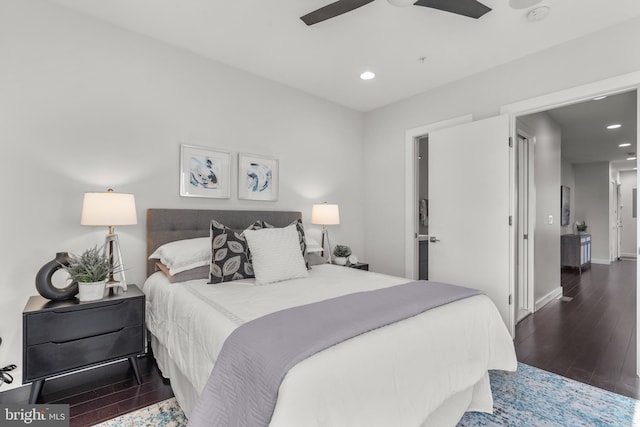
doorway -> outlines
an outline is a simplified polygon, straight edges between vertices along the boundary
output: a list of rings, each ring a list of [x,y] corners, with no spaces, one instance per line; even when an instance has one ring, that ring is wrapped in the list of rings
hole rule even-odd
[[[523,319],[519,314],[515,340],[520,361],[586,383],[633,397],[640,396],[636,381],[637,359],[635,340],[637,265],[634,251],[632,260],[620,260],[622,239],[627,228],[627,237],[633,237],[630,247],[637,251],[637,228],[635,222],[622,217],[625,207],[623,196],[626,191],[632,199],[632,187],[637,186],[636,152],[638,127],[638,103],[636,91],[633,90],[516,117],[517,129],[525,122],[535,136],[535,156],[533,196],[519,190],[518,210],[525,209],[522,197],[529,198],[537,207],[529,221],[535,222],[533,263],[535,298],[534,315]],[[560,235],[578,237],[573,241],[582,242],[588,237],[592,250],[586,260],[580,252],[578,265],[566,263],[564,247],[560,248]],[[518,188],[522,185],[520,165],[525,161],[518,155]],[[560,299],[550,298],[559,287],[562,293]],[[575,223],[585,224],[587,229],[579,233]],[[526,273],[518,262],[519,280]],[[630,212],[634,202],[625,204]]]

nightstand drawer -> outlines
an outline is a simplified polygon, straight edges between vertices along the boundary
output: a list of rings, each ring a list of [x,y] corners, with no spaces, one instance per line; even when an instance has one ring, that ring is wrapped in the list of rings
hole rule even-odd
[[[125,327],[143,324],[143,308],[144,300],[139,298],[122,300],[100,307],[94,307],[69,311],[51,311],[33,314],[26,316],[27,339],[26,346],[52,342],[64,342],[111,332]]]
[[[26,347],[26,381],[50,376],[86,366],[122,357],[139,354],[144,351],[144,328],[139,325],[117,330],[113,332],[86,338],[63,342],[50,342]],[[70,329],[76,325],[69,325]]]

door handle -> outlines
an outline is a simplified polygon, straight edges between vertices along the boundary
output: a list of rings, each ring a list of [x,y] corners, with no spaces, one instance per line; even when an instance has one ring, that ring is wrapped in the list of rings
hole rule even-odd
[[[429,242],[431,243],[435,243],[440,241],[441,240],[436,238],[438,237],[434,236],[430,236],[429,238]]]

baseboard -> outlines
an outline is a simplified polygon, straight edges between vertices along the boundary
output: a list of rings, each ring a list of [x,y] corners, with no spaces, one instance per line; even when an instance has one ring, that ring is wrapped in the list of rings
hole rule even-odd
[[[610,265],[612,261],[608,260],[596,259],[592,259],[591,262],[593,264],[597,264]]]
[[[561,296],[562,296],[562,287],[558,287],[553,290],[535,302],[535,311],[537,311],[538,310],[551,301]]]
[[[637,255],[634,253],[622,253],[621,252],[620,257],[629,258],[637,258]]]

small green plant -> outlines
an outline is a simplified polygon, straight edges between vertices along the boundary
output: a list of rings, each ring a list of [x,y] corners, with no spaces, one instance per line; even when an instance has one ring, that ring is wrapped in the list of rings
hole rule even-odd
[[[111,273],[116,273],[122,270],[118,265],[110,266],[108,255],[105,253],[104,248],[95,246],[96,247],[84,251],[80,256],[72,254],[69,257],[69,265],[63,265],[62,267],[69,275],[69,281],[76,282],[87,283],[104,281],[109,277]]]
[[[351,255],[351,250],[349,246],[343,245],[337,245],[334,249],[333,253],[335,257],[347,257]]]
[[[576,227],[577,231],[581,232],[585,232],[587,229],[588,228],[585,222],[584,221],[580,222],[578,222],[580,221],[576,222]]]

